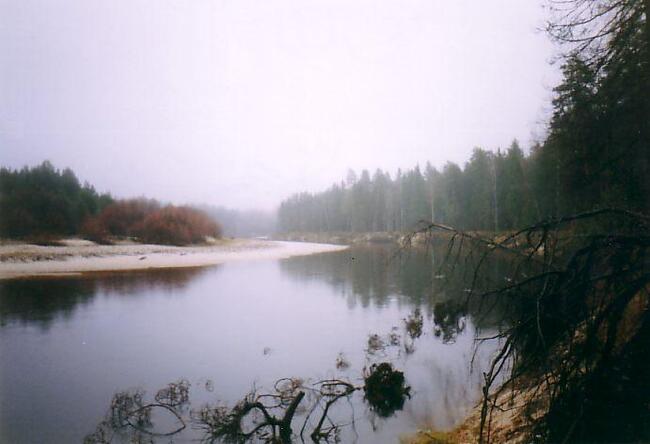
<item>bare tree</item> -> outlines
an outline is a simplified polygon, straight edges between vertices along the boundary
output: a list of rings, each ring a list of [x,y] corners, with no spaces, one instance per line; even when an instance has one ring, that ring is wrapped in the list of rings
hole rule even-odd
[[[650,46],[650,24],[647,18],[650,13],[650,0],[548,0],[547,6],[550,11],[550,18],[546,26],[547,32],[558,42],[569,45],[568,56],[580,56],[584,61],[596,63],[600,67],[624,55],[624,48],[618,44],[611,44],[616,40],[627,41],[636,34],[641,33],[645,34],[646,46]],[[650,61],[650,49],[648,51],[648,61]]]

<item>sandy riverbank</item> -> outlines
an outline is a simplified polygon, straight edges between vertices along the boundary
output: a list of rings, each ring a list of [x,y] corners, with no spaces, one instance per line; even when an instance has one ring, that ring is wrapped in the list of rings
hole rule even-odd
[[[10,244],[0,245],[0,279],[8,279],[35,276],[51,276],[75,274],[87,272],[186,267],[206,266],[234,261],[269,259],[279,259],[295,256],[342,250],[346,246],[313,243],[234,239],[220,241],[211,245],[182,247],[138,244],[100,245],[85,241],[66,241],[64,246],[40,246],[28,244]]]

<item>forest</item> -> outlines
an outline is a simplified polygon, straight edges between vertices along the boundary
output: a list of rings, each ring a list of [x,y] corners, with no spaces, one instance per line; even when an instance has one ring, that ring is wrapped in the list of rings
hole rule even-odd
[[[25,167],[19,170],[0,168],[0,237],[26,240],[37,243],[50,244],[60,237],[73,235],[101,243],[111,243],[113,238],[132,238],[145,243],[183,245],[203,242],[206,236],[217,238],[222,235],[222,228],[216,221],[203,211],[186,206],[164,205],[153,199],[138,198],[134,199],[114,199],[109,193],[99,193],[88,182],[82,185],[71,169],[58,170],[48,160],[33,168]]]
[[[281,232],[398,231],[411,230],[423,219],[467,230],[510,230],[552,217],[598,208],[614,207],[646,212],[650,207],[650,135],[648,46],[641,2],[618,2],[609,12],[616,12],[618,3],[626,20],[614,17],[606,32],[607,40],[596,34],[593,39],[571,37],[583,20],[572,23],[555,22],[549,32],[560,41],[568,41],[572,48],[563,60],[561,84],[555,87],[551,115],[545,139],[525,151],[516,140],[505,150],[497,149],[493,151],[476,148],[464,167],[449,162],[440,169],[429,164],[391,175],[381,170],[371,173],[364,169],[359,176],[351,170],[345,180],[320,193],[298,193],[283,201],[278,211],[278,227]],[[578,12],[585,8],[584,2],[575,2]],[[599,16],[585,23],[593,26]]]
[[[48,160],[33,168],[25,167],[19,170],[0,168],[0,231],[0,237],[13,238],[23,238],[28,236],[49,234],[70,235],[79,233],[82,224],[87,217],[97,214],[114,201],[109,193],[98,193],[88,182],[82,185],[72,170],[68,168],[61,170],[56,169]]]

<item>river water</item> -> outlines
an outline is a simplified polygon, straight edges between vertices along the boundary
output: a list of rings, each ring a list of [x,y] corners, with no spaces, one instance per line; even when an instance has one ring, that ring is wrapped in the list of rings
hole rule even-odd
[[[496,329],[490,319],[457,308],[455,293],[435,290],[435,262],[432,253],[420,252],[395,257],[389,247],[368,247],[287,259],[250,261],[203,268],[105,273],[66,278],[13,280],[0,282],[0,443],[80,443],[105,417],[115,392],[140,389],[148,399],[167,384],[183,378],[191,384],[189,412],[206,404],[232,405],[255,389],[259,393],[272,390],[275,380],[288,377],[302,378],[304,385],[335,377],[362,386],[364,367],[388,360],[404,374],[412,393],[402,409],[384,418],[365,402],[361,390],[331,408],[340,442],[395,443],[401,435],[422,427],[450,428],[458,424],[480,397],[481,375],[496,344],[486,342],[477,351],[475,337],[488,336]],[[206,436],[190,422],[185,430],[171,437],[154,438],[155,442],[193,442]],[[421,335],[409,335],[404,319],[416,318],[419,312],[423,318]],[[369,347],[369,336],[376,333],[385,347]],[[127,441],[133,437],[124,431],[113,435],[113,442]],[[170,427],[170,418],[162,418],[161,426]],[[303,423],[296,417],[294,431]]]

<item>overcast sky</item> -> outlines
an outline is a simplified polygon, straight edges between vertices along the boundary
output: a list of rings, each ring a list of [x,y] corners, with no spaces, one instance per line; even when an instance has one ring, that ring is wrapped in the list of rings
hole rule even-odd
[[[542,130],[558,68],[549,64],[555,48],[539,29],[545,18],[540,2],[531,0],[321,0],[0,0],[0,165],[14,167],[37,164],[48,158],[58,167],[71,167],[80,178],[120,197],[144,195],[174,202],[208,203],[240,208],[272,208],[294,191],[318,191],[343,178],[348,168],[396,171],[429,161],[438,167],[448,160],[464,163],[475,145],[490,149],[507,146],[516,136],[526,147]]]

